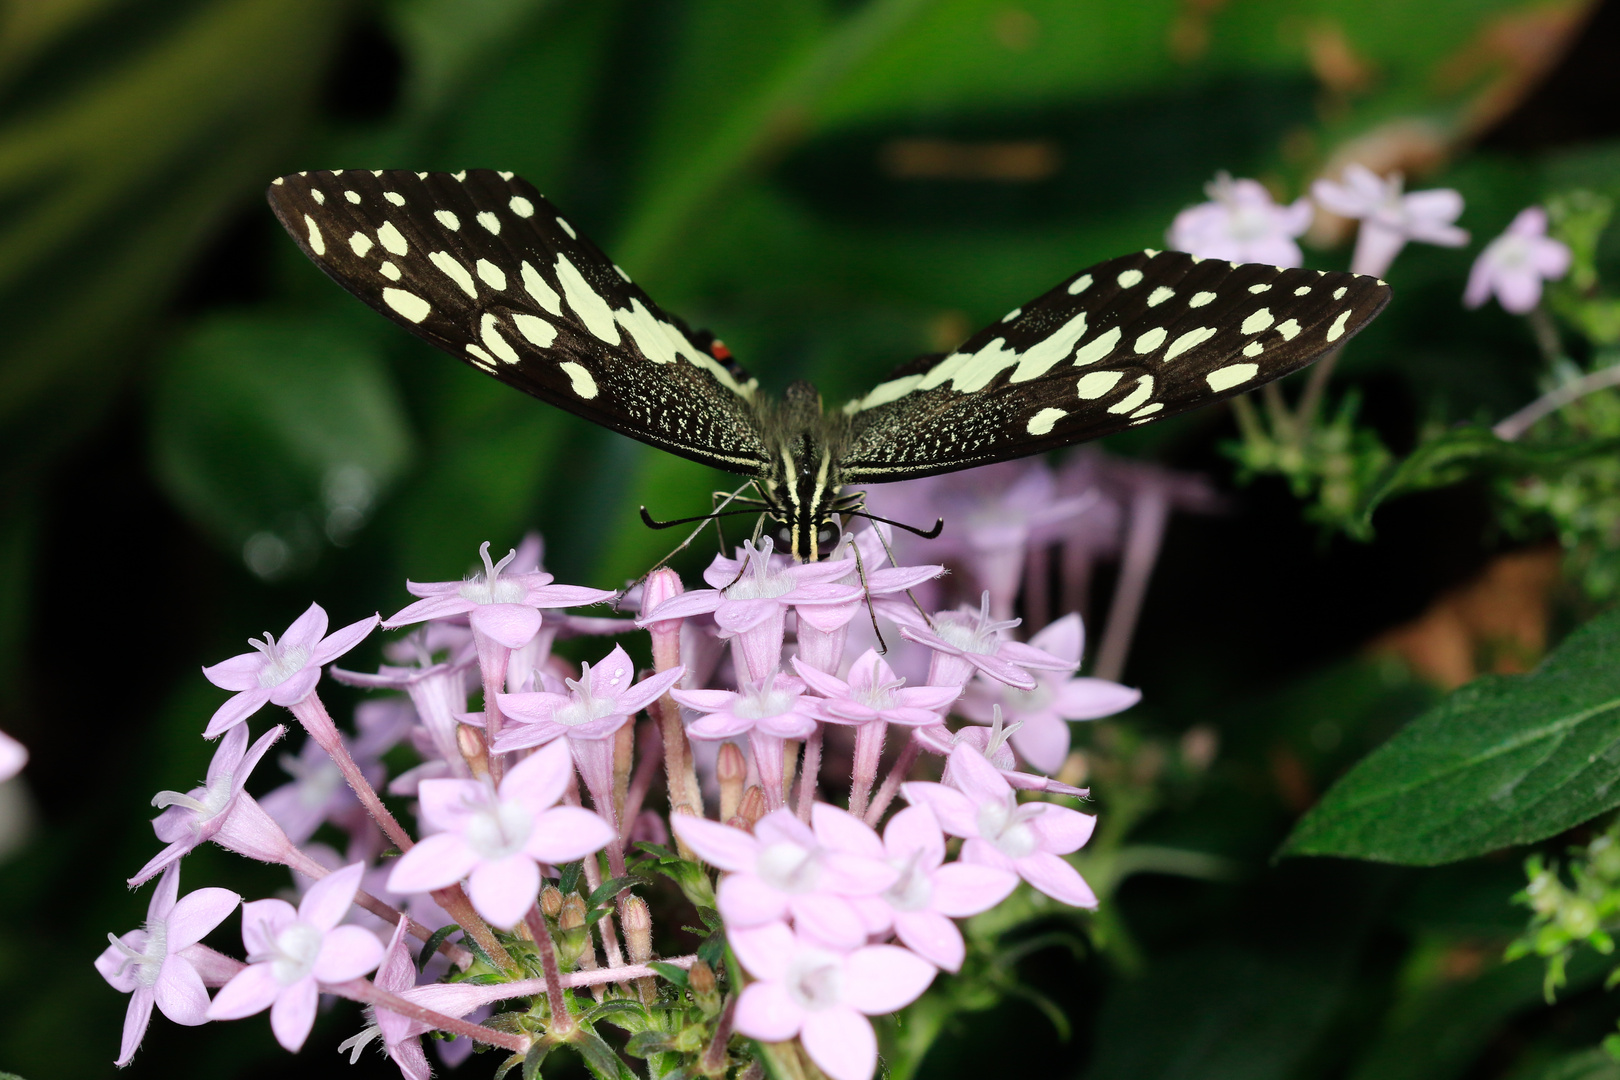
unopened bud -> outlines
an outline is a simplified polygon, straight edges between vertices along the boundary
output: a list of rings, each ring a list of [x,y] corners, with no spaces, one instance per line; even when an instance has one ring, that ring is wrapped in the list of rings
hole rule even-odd
[[[489,763],[488,750],[482,731],[467,725],[458,725],[456,733],[457,746],[475,778],[484,779],[489,776]]]
[[[722,1004],[714,971],[707,963],[700,959],[695,961],[688,971],[688,985],[694,1001],[706,1016],[713,1016],[718,1013]]]
[[[577,965],[589,968],[595,967],[595,958],[588,929],[585,924],[585,901],[575,892],[563,898],[557,921],[558,931],[558,950],[564,963],[571,967]],[[585,959],[586,953],[590,953],[589,959]]]
[[[679,638],[682,619],[674,618],[646,624],[651,636],[655,669],[662,672],[680,664]],[[641,609],[643,617],[655,611],[661,604],[683,592],[684,587],[678,574],[671,569],[662,568],[650,574],[644,586]]]
[[[734,743],[726,742],[721,745],[718,755],[716,769],[720,800],[720,820],[727,821],[737,815],[747,774],[746,760],[740,748]]]
[[[548,918],[557,919],[563,907],[563,896],[559,889],[555,886],[548,884],[542,890],[540,896],[540,907],[543,914]]]
[[[641,964],[648,962],[652,957],[652,922],[649,908],[645,900],[638,896],[625,897],[620,907],[620,919],[631,963]]]
[[[739,804],[737,815],[744,823],[744,828],[751,832],[755,824],[765,815],[767,808],[764,792],[759,785],[751,785],[744,792]]]

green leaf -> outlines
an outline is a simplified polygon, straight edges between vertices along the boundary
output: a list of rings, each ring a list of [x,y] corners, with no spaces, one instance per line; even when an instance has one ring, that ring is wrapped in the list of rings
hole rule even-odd
[[[541,1065],[552,1048],[552,1042],[548,1039],[537,1039],[531,1045],[522,1060],[522,1080],[534,1080],[541,1075]]]
[[[1553,836],[1620,804],[1620,788],[1614,784],[1620,763],[1620,612],[1610,612],[1580,628],[1533,673],[1522,676],[1488,676],[1466,686],[1409,725],[1344,776],[1296,827],[1281,853],[1335,855],[1417,865],[1435,865]]]
[[[650,883],[648,878],[642,875],[630,874],[622,877],[609,879],[593,890],[587,900],[587,906],[594,908],[605,906],[619,893],[636,885],[645,885]]]
[[[587,1067],[598,1080],[638,1080],[608,1044],[592,1030],[581,1027],[571,1043],[579,1051]]]
[[[602,1018],[625,1013],[635,1014],[645,1020],[647,1016],[646,1009],[639,1001],[626,998],[608,998],[583,1013],[580,1018],[581,1022],[590,1023]]]
[[[417,964],[418,972],[422,971],[441,945],[450,934],[460,929],[459,924],[451,923],[433,932],[423,945],[418,957]]]
[[[654,961],[647,965],[667,981],[683,989],[687,988],[689,984],[689,975],[686,970],[675,965],[661,961]]]
[[[1558,1058],[1532,1074],[1525,1076],[1521,1080],[1620,1080],[1620,1064],[1601,1048],[1583,1051]]]
[[[414,443],[401,402],[371,336],[341,323],[233,315],[212,319],[195,330],[170,357],[158,378],[153,407],[153,448],[158,477],[172,498],[230,552],[241,555],[253,572],[270,579],[286,577],[310,566],[327,548],[350,543],[407,464]]]
[[[566,896],[576,891],[583,869],[583,861],[577,860],[562,866],[558,888]]]
[[[670,1046],[670,1037],[668,1032],[657,1030],[647,1030],[633,1034],[626,1042],[625,1051],[635,1057],[646,1058],[653,1054],[665,1051]]]
[[[709,936],[703,940],[695,951],[697,956],[712,967],[718,967],[725,958],[726,948],[726,936],[723,930],[717,930]]]
[[[503,1080],[512,1070],[524,1064],[525,1056],[514,1053],[505,1060],[493,1076],[491,1080]]]

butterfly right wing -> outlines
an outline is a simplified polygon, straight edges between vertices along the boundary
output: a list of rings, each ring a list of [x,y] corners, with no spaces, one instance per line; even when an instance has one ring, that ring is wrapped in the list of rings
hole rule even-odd
[[[757,474],[767,461],[757,417],[758,386],[739,366],[698,346],[711,343],[662,310],[527,182],[509,173],[475,169],[453,174],[386,170],[341,170],[298,173],[273,180],[266,195],[279,220],[309,258],[343,287],[406,329],[501,381],[586,419],[672,453],[732,472]]]

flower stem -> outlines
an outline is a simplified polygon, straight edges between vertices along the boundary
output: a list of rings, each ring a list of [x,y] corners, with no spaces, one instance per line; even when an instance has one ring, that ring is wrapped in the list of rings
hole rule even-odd
[[[500,1031],[434,1011],[391,992],[381,989],[365,978],[337,984],[322,984],[322,989],[348,999],[376,1006],[456,1036],[465,1036],[477,1042],[500,1047],[520,1054],[528,1051],[531,1040],[526,1036]]]
[[[824,734],[824,724],[817,722],[815,729],[808,737],[805,743],[803,764],[797,808],[797,816],[802,822],[809,823],[814,800],[822,753]]]
[[[865,815],[867,824],[875,826],[899,790],[920,754],[922,747],[914,733],[901,751],[896,761],[878,791]]]
[[[879,766],[887,724],[881,719],[860,725],[856,728],[849,813],[864,819]]]
[[[663,760],[663,743],[658,726],[654,723],[638,727],[638,753],[636,767],[626,792],[620,829],[621,842],[627,841],[661,764]]]
[[[1311,370],[1294,418],[1300,427],[1307,430],[1316,422],[1317,414],[1329,380],[1343,351],[1342,344],[1318,360]]]
[[[1116,682],[1123,673],[1136,627],[1161,544],[1169,510],[1167,493],[1156,485],[1139,489],[1131,503],[1127,537],[1120,575],[1093,673],[1098,678]]]
[[[672,814],[683,813],[703,817],[703,805],[690,745],[681,717],[679,706],[667,692],[648,708],[648,713],[659,726],[662,737],[667,789]],[[661,673],[680,665],[681,660],[678,634],[656,634],[652,635],[654,668]],[[676,835],[675,840],[678,852],[685,859],[696,860],[696,854]]]
[[[1602,369],[1555,388],[1496,424],[1492,429],[1499,439],[1510,442],[1515,441],[1524,435],[1533,425],[1552,413],[1594,392],[1620,385],[1620,363]]]
[[[563,988],[557,957],[556,944],[537,905],[531,907],[526,917],[528,927],[541,960],[544,977],[544,986],[551,1013],[551,1031],[565,1032],[571,1029],[572,1022]]]
[[[498,708],[497,695],[504,690],[505,677],[512,651],[475,629],[473,633],[482,680],[485,721],[485,739],[490,751],[490,781],[498,786],[502,778],[503,768],[500,755],[492,750],[502,727],[503,715]]]
[[[727,1047],[732,1033],[734,1017],[737,1005],[737,997],[734,993],[727,1000],[717,1021],[713,1037],[702,1055],[698,1070],[706,1076],[717,1077],[724,1075],[727,1053]]]

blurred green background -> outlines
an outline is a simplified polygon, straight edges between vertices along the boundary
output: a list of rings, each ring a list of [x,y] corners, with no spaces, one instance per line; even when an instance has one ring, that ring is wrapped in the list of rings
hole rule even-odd
[[[211,748],[196,736],[220,697],[196,672],[319,600],[338,624],[404,603],[403,581],[457,577],[485,539],[501,550],[535,527],[561,580],[613,588],[664,552],[666,540],[635,523],[637,504],[671,517],[703,509],[716,476],[539,405],[435,353],[337,290],[281,235],[260,194],[271,176],[311,168],[511,169],[532,181],[669,309],[715,331],[767,387],[809,377],[835,402],[865,389],[911,355],[942,349],[1086,263],[1152,245],[1218,169],[1259,178],[1291,200],[1322,170],[1350,158],[1464,192],[1470,248],[1409,250],[1391,273],[1397,299],[1346,358],[1341,379],[1364,393],[1364,414],[1397,449],[1426,421],[1499,417],[1535,395],[1535,355],[1529,332],[1496,309],[1465,315],[1458,302],[1470,258],[1523,206],[1572,183],[1620,194],[1617,8],[1562,0],[555,0],[8,0],[0,14],[0,724],[29,746],[30,832],[0,860],[0,1067],[30,1078],[111,1076],[125,1002],[89,966],[107,934],[137,925],[147,900],[121,883],[153,850],[146,800],[201,777]],[[1614,1009],[1580,968],[1557,1009],[1540,1008],[1540,967],[1496,959],[1523,920],[1506,899],[1521,883],[1516,855],[1430,872],[1268,856],[1330,779],[1434,697],[1434,687],[1365,643],[1417,616],[1504,550],[1482,492],[1465,486],[1393,503],[1369,546],[1322,538],[1277,481],[1237,490],[1218,446],[1234,429],[1221,408],[1132,431],[1107,449],[1206,474],[1233,493],[1227,514],[1174,521],[1126,679],[1146,693],[1107,751],[1132,768],[1194,727],[1219,732],[1217,763],[1197,782],[1152,782],[1138,837],[1224,856],[1235,873],[1217,883],[1143,873],[1118,893],[1108,939],[1085,949],[1032,948],[1018,975],[1060,1007],[1069,1032],[1022,999],[959,1020],[923,1065],[929,1078],[1021,1070],[1097,1080],[1536,1077],[1610,1028]],[[275,1048],[263,1019],[182,1031],[157,1016],[130,1077],[391,1076],[377,1056],[351,1067],[333,1051],[358,1020],[346,1005],[326,1016],[296,1061]],[[186,861],[186,881],[265,895],[283,876],[206,849]],[[1346,239],[1326,230],[1309,264],[1342,269]]]

